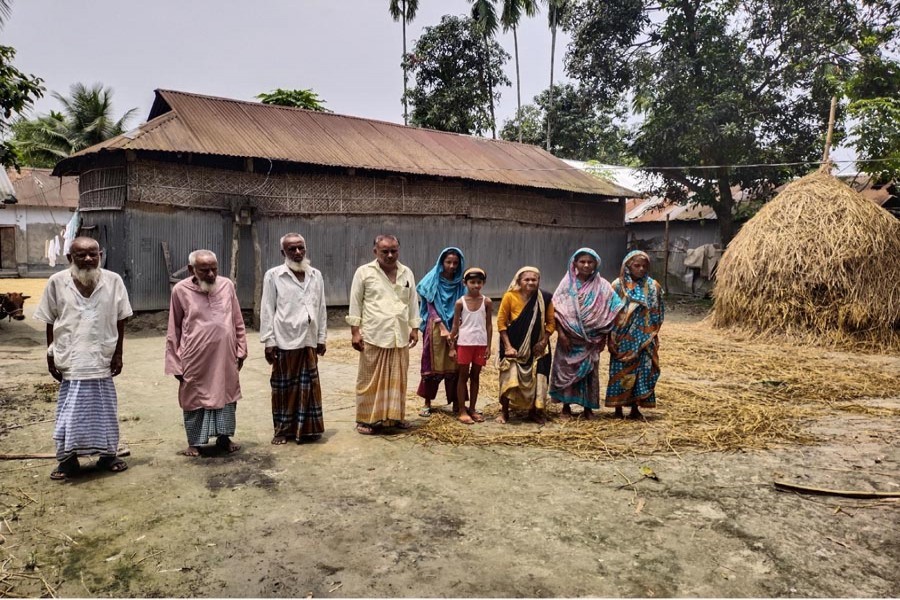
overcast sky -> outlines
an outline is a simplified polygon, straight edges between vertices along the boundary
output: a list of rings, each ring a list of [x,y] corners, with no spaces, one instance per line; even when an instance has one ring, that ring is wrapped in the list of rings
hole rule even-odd
[[[257,93],[278,88],[312,88],[337,113],[402,123],[401,24],[390,19],[387,0],[261,0],[254,2],[222,0],[13,0],[12,16],[0,35],[3,44],[17,49],[16,67],[44,79],[48,94],[35,104],[37,113],[60,108],[49,92],[67,93],[71,84],[100,82],[113,88],[115,116],[137,106],[140,122],[146,119],[153,100],[153,89],[163,88],[253,101]],[[525,21],[519,31],[523,105],[549,85],[550,36],[545,8],[537,17]],[[466,0],[420,0],[419,14],[407,30],[409,50],[425,27],[437,24],[443,14],[469,14]],[[514,115],[516,106],[514,61],[510,59],[506,70],[513,85],[502,89],[497,111],[498,127]],[[557,40],[556,81],[562,79],[562,58],[568,38],[563,34]],[[512,33],[498,38],[509,53],[513,54]]]

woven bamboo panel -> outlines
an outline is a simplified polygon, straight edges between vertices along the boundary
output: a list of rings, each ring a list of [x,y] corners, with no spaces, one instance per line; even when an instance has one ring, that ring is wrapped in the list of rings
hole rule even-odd
[[[425,215],[465,215],[476,218],[505,220],[539,225],[586,228],[608,226],[615,218],[606,203],[576,202],[548,197],[538,192],[456,181],[435,181],[410,179],[393,176],[375,177],[366,175],[255,173],[150,161],[137,161],[128,165],[129,200],[188,208],[230,210],[245,203],[255,206],[259,214],[285,215],[306,214],[386,215],[390,214]],[[125,168],[96,170],[82,175],[82,206],[89,208],[121,208],[125,202],[121,192],[98,190],[115,178],[125,179]]]

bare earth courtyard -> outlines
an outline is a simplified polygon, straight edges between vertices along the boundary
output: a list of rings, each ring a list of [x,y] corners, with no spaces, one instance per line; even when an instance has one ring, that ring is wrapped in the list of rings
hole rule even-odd
[[[731,445],[723,451],[674,445],[671,451],[641,452],[655,431],[675,418],[663,391],[681,384],[676,366],[667,360],[699,330],[699,317],[675,310],[662,331],[660,407],[646,421],[627,424],[632,451],[589,456],[525,444],[445,444],[417,434],[362,436],[354,432],[355,355],[349,347],[349,328],[331,327],[327,354],[320,362],[327,434],[315,444],[272,446],[268,370],[256,332],[249,332],[250,356],[241,374],[243,397],[238,410],[238,454],[190,459],[178,453],[186,445],[174,378],[163,376],[164,333],[150,326],[126,336],[123,374],[116,379],[122,438],[130,450],[128,471],[116,475],[92,470],[62,485],[49,479],[55,461],[37,458],[0,461],[0,597],[43,596],[545,597],[552,596],[900,597],[900,502],[784,493],[773,488],[774,479],[831,489],[900,492],[900,357],[836,355],[832,359],[836,379],[844,369],[865,373],[883,383],[882,397],[854,399],[853,410],[820,410],[814,418],[798,419],[794,438],[759,449]],[[2,281],[2,292],[33,284],[24,322],[1,322],[0,455],[51,454],[55,397],[45,363],[43,325],[31,319],[43,282]],[[418,347],[411,357],[408,415],[420,432],[431,426],[417,416]],[[490,422],[473,427],[483,434],[538,433],[538,426],[516,419],[506,427]],[[497,403],[487,384],[480,403],[489,415]],[[563,426],[554,420],[543,429],[551,434]],[[650,468],[659,480],[641,476]],[[715,374],[705,374],[715,391]]]

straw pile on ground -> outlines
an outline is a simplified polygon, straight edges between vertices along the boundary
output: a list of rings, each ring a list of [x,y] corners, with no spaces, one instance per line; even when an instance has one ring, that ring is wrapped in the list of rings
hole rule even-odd
[[[712,328],[704,323],[668,323],[663,327],[661,350],[662,376],[657,387],[658,409],[645,411],[645,421],[615,420],[605,408],[601,418],[590,421],[559,421],[559,405],[551,406],[551,421],[544,427],[525,421],[525,414],[514,414],[510,424],[498,425],[489,418],[497,414],[497,371],[492,365],[481,376],[481,403],[485,405],[486,423],[469,427],[440,412],[426,421],[418,421],[412,433],[424,443],[436,442],[457,445],[536,447],[564,451],[586,459],[601,459],[625,456],[762,449],[788,444],[811,444],[819,439],[810,424],[817,421],[839,432],[843,421],[855,414],[900,420],[900,358],[875,355],[857,355],[814,348],[769,344]],[[606,373],[605,357],[601,362],[601,374]],[[410,395],[411,405],[422,400]]]
[[[762,336],[783,336],[796,341],[879,352],[891,352],[900,349],[900,221],[832,176],[818,171],[790,184],[745,225],[729,245],[718,267],[713,322],[718,327],[736,326]]]

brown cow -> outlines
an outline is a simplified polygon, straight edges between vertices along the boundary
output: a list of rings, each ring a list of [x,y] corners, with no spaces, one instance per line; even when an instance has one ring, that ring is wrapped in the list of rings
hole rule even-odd
[[[0,319],[6,317],[17,320],[22,320],[25,318],[23,310],[25,300],[31,297],[22,293],[11,292],[0,294]]]

